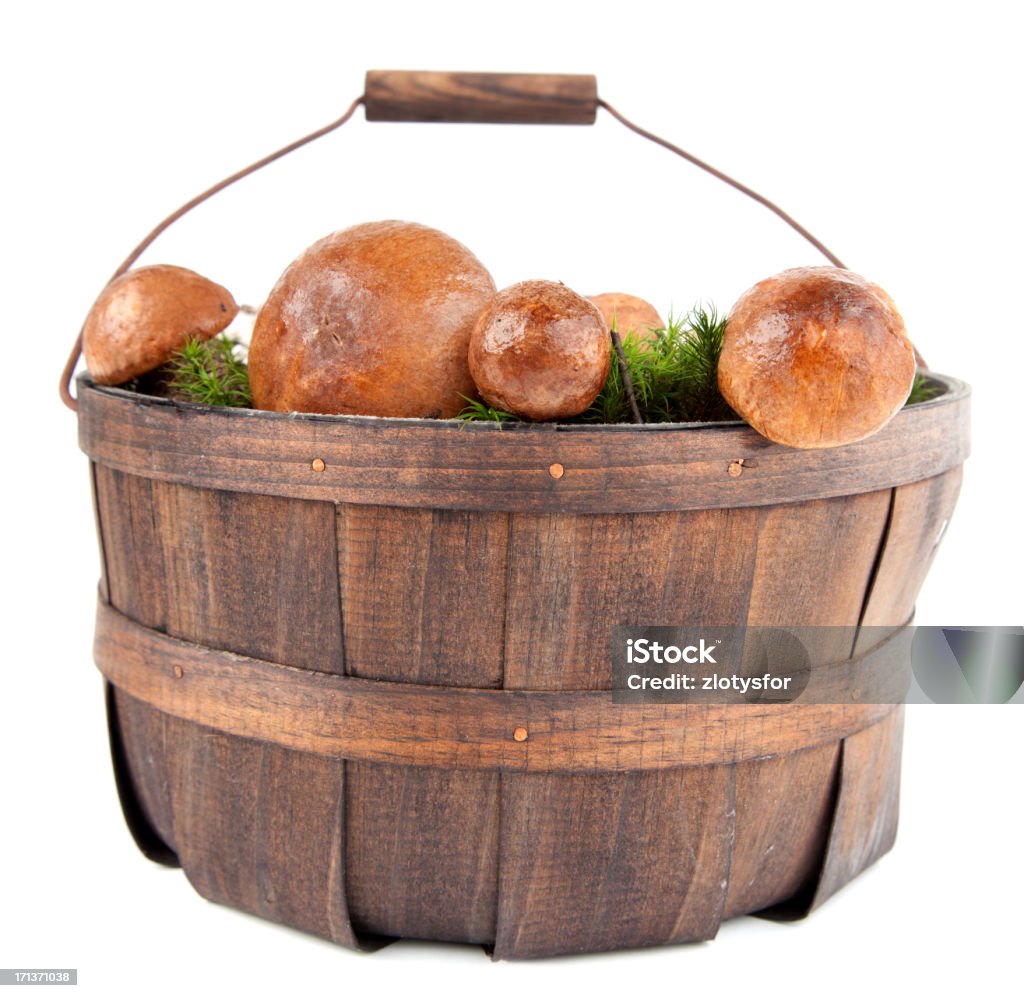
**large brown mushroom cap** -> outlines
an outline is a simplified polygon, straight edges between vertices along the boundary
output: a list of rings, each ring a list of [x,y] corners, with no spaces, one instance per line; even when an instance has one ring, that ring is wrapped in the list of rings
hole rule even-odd
[[[913,347],[906,334],[902,319],[886,292],[852,272],[832,267],[790,269],[758,283],[741,297],[728,316],[718,370],[719,389],[732,408],[768,439],[793,447],[816,448],[836,446],[860,440],[877,431],[902,408],[911,390],[916,366]]]
[[[163,365],[191,339],[208,339],[225,329],[237,314],[238,306],[225,288],[188,269],[170,265],[154,265],[131,270],[111,282],[100,295],[87,317],[83,330],[83,350],[88,370],[97,384],[118,385]]]
[[[478,315],[495,293],[495,284],[479,260],[462,244],[435,229],[409,222],[384,221],[364,224],[331,234],[310,247],[285,271],[257,317],[249,353],[249,372],[254,405],[260,409],[405,417],[454,417],[475,393],[467,359],[470,332]]]
[[[557,282],[533,280],[519,283],[499,292],[477,320],[470,342],[469,364],[474,380],[485,400],[492,406],[530,420],[550,420],[575,416],[589,407],[600,392],[608,376],[610,361],[609,332],[599,310],[592,302]]]
[[[666,323],[654,306],[642,298],[622,292],[596,294],[589,299],[599,308],[609,330],[614,320],[616,329],[624,340],[628,336],[632,336],[640,342],[651,341],[656,338],[655,330],[666,329]]]

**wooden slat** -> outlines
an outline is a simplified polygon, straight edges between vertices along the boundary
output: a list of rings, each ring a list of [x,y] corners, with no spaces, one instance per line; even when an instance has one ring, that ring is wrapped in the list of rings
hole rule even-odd
[[[90,490],[94,515],[94,519],[99,547],[100,576],[98,586],[100,597],[104,602],[109,602],[110,598],[107,580],[106,555],[103,540],[102,522],[100,516],[96,482],[97,470],[95,463],[90,462]]]
[[[757,560],[750,599],[748,623],[753,626],[856,626],[875,559],[887,521],[890,496],[887,490],[832,499],[776,507],[764,511],[757,538]]]
[[[166,632],[168,621],[168,604],[161,527],[157,522],[155,489],[175,488],[145,478],[121,473],[98,464],[95,469],[95,483],[98,514],[103,525],[103,540],[110,604],[129,617],[147,627]]]
[[[834,781],[839,755],[838,741],[811,749],[738,764],[736,768],[736,806],[735,837],[725,917],[759,911],[803,894],[820,871],[833,805]]]
[[[248,410],[205,408],[93,385],[84,378],[79,381],[79,444],[98,463],[126,472],[213,489],[363,504],[490,511],[612,513],[763,506],[874,491],[928,478],[961,464],[968,453],[968,389],[951,378],[946,396],[902,410],[885,428],[864,441],[837,448],[804,452],[771,443],[743,423],[588,427],[464,425],[456,422],[281,414]],[[729,475],[730,464],[743,458],[742,475]],[[557,480],[548,471],[554,462],[566,469]],[[312,467],[316,457],[325,462],[322,472]]]
[[[510,542],[505,679],[506,689],[610,689],[612,685],[610,645],[612,627],[632,625],[730,625],[744,622],[756,543],[758,510],[713,510],[684,513],[575,516],[515,514]]]
[[[497,896],[498,808],[499,773],[350,762],[346,809],[347,897],[354,922],[361,933],[489,944],[494,942]]]
[[[731,766],[633,774],[507,777],[502,812],[502,847],[499,922],[494,958],[518,959],[662,944],[713,937],[720,920],[729,860],[733,804],[733,783]]]
[[[153,483],[147,479],[120,473],[96,464],[93,473],[97,519],[101,523],[107,591],[110,601],[131,618],[155,629],[167,630],[167,608],[162,551],[154,519]],[[168,748],[165,738],[165,715],[137,698],[128,696],[114,684],[113,702],[108,708],[108,726],[116,726],[129,777],[128,783],[145,818],[170,850],[177,851],[168,772]]]
[[[203,490],[129,476],[104,468],[97,468],[98,503],[104,527],[112,605],[134,620],[179,638],[230,651],[320,671],[342,673],[340,614],[338,604],[333,505]]]
[[[140,850],[149,858],[164,865],[179,865],[174,849],[174,835],[166,773],[163,768],[165,753],[163,749],[163,716],[151,707],[125,695],[107,681],[105,687],[105,705],[112,762],[118,794],[126,824]],[[101,602],[110,603],[107,563],[108,556],[101,515],[99,478],[103,477],[109,490],[111,474],[90,461],[90,482],[95,524],[99,543],[100,576],[97,593]],[[152,745],[160,747],[155,751],[147,747]],[[120,576],[125,577],[122,565]]]
[[[271,745],[252,743],[173,719],[168,720],[168,733],[176,747],[171,755],[173,775],[172,795],[181,862],[190,882],[203,897],[351,946],[358,945],[349,923],[342,870],[344,762],[320,759]]]
[[[149,858],[167,865],[181,865],[176,856],[176,840],[170,794],[170,782],[167,766],[168,755],[165,738],[167,716],[149,705],[129,696],[107,682],[107,712],[112,758],[119,795],[127,824],[141,850]]]
[[[234,653],[254,655],[324,673],[343,672],[333,505],[237,493],[220,493],[132,477],[104,468],[97,469],[97,498],[104,530],[111,601],[123,612],[148,627]],[[343,762],[231,736],[136,705],[118,694],[118,717],[132,774],[153,821],[174,848],[190,880],[205,897],[290,924],[355,947],[345,908],[343,863]]]
[[[501,688],[503,655],[508,515],[343,505],[338,507],[338,540],[340,581],[345,619],[345,654],[348,675],[447,686]]]
[[[748,623],[753,626],[776,627],[821,627],[806,645],[814,663],[839,661],[851,655],[858,621],[887,523],[891,496],[888,490],[778,507],[763,511],[757,542],[757,559],[750,600]]]
[[[475,513],[339,505],[337,533],[348,674],[398,687],[405,683],[438,688],[433,727],[446,723],[449,687],[496,689],[502,681],[508,516],[502,513]],[[496,904],[499,779],[497,773],[467,771],[439,762],[444,768],[372,764],[354,759],[348,763],[345,864],[353,922],[364,932],[388,936],[493,942]],[[397,721],[393,711],[374,711],[373,729],[386,730]]]
[[[887,717],[871,727],[845,739],[842,747],[838,795],[821,877],[813,898],[812,908],[819,905],[889,850],[895,839],[898,819],[901,751],[905,708],[900,706]]]
[[[728,765],[692,771],[624,772],[590,776],[523,776],[507,773],[503,779],[501,888],[496,956],[512,958],[611,948],[615,945],[642,945],[713,937],[721,919],[728,879],[734,806],[734,772]],[[510,596],[506,627],[506,689],[608,689],[611,685],[609,644],[612,626],[628,624],[739,624],[745,621],[760,515],[757,510],[712,510],[649,516],[513,516],[509,558]],[[642,726],[648,754],[663,765],[674,756],[652,746],[650,717]],[[740,714],[732,707],[730,731],[741,731]],[[609,769],[632,768],[621,755]]]
[[[891,497],[890,490],[764,509],[757,538],[757,555],[750,596],[749,624],[770,627],[822,627],[812,643],[804,631],[805,643],[815,663],[840,661],[851,654],[855,630],[888,522]],[[793,906],[816,889],[835,802],[839,743],[837,731],[833,743],[737,766],[736,835],[726,910],[729,915],[755,911],[777,905]]]
[[[892,514],[885,545],[863,613],[862,624],[866,627],[898,627],[907,621],[913,613],[914,604],[953,512],[962,481],[962,468],[957,468],[935,477],[897,488],[894,495]]]

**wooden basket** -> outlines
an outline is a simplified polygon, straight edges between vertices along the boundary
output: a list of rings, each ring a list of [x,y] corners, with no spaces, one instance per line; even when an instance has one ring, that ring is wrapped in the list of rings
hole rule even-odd
[[[773,445],[744,424],[590,427],[470,425],[433,421],[290,415],[192,406],[77,381],[80,442],[91,461],[103,562],[94,657],[106,678],[113,759],[126,818],[141,849],[154,860],[180,865],[202,896],[359,949],[402,937],[482,943],[498,958],[521,958],[710,939],[723,918],[756,911],[796,917],[814,908],[891,847],[896,825],[903,709],[889,705],[613,705],[608,637],[616,624],[903,626],[955,502],[967,443],[968,393],[964,384],[934,375],[941,397],[906,410],[869,440],[833,450],[801,451]],[[874,649],[854,647],[850,654],[868,661]]]

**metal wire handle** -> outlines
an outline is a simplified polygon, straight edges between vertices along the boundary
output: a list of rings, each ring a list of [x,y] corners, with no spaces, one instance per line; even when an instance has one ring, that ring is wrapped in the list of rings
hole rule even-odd
[[[594,77],[565,77],[501,74],[393,73],[368,72],[366,92],[355,99],[340,118],[270,154],[218,182],[168,215],[144,237],[112,275],[105,287],[127,271],[159,235],[188,212],[227,187],[271,163],[346,124],[360,105],[367,105],[367,120],[476,121],[583,124],[592,122],[597,108],[601,108],[630,130],[672,152],[768,208],[818,250],[836,267],[846,269],[841,260],[797,221],[770,200],[679,147],[635,124],[598,96]],[[61,374],[60,397],[68,408],[77,412],[77,401],[69,389],[82,349],[82,330],[80,330]],[[391,92],[381,91],[385,83],[393,85],[407,100],[411,93],[419,102],[402,104]],[[625,378],[629,378],[617,333],[611,334]],[[641,421],[630,384],[626,384],[636,423]],[[383,116],[380,108],[397,112],[397,116]],[[559,111],[559,100],[570,110]],[[571,94],[565,98],[566,83]]]

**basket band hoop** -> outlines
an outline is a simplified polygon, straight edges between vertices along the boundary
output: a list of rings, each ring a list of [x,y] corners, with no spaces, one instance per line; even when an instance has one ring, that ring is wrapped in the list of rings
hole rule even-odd
[[[93,658],[106,679],[124,693],[170,715],[224,732],[322,756],[450,769],[494,769],[518,772],[600,772],[668,769],[683,766],[725,765],[835,742],[875,723],[891,713],[896,703],[730,704],[615,704],[610,691],[522,691],[431,686],[374,680],[305,670],[191,644],[137,623],[99,600]],[[905,659],[911,628],[903,626],[865,655],[812,670],[816,682],[845,681],[853,669],[863,690],[889,693],[895,663]]]

